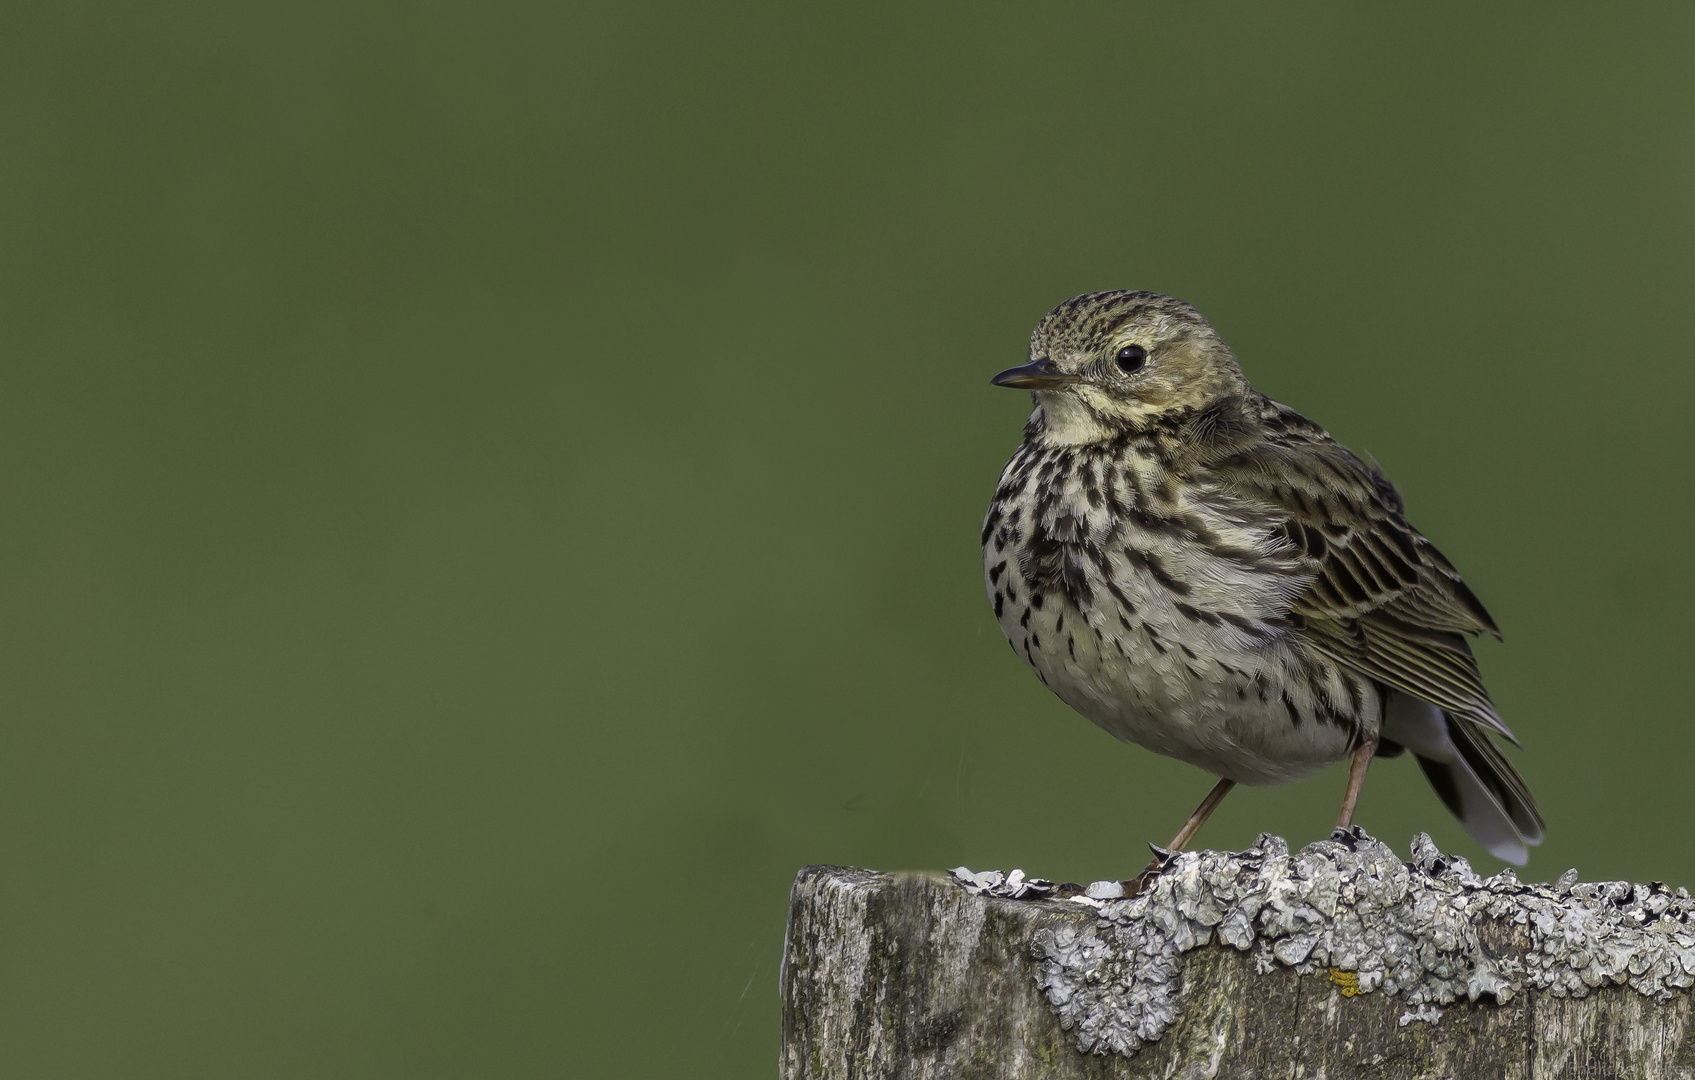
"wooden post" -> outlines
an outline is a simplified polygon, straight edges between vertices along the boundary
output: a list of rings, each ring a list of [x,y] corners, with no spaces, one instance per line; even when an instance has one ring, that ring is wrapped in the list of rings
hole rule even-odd
[[[1522,885],[1510,870],[1485,880],[1420,836],[1408,862],[1357,829],[1291,854],[1280,839],[1264,835],[1245,853],[1193,852],[1173,857],[1155,885],[1135,900],[1112,899],[1117,883],[1098,883],[1087,890],[996,873],[888,874],[825,865],[803,869],[794,885],[782,977],[784,1080],[928,1077],[1061,1078],[1527,1078],[1695,1080],[1695,1029],[1685,1036],[1695,965],[1695,904],[1684,890],[1617,882],[1582,884],[1571,871],[1552,885]]]

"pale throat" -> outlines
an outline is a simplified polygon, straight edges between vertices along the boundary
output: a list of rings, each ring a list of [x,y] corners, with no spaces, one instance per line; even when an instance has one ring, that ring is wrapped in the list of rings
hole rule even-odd
[[[1043,419],[1039,427],[1044,441],[1055,445],[1078,446],[1108,441],[1122,432],[1122,426],[1102,424],[1097,412],[1087,406],[1074,391],[1037,391],[1036,396],[1036,411],[1032,419],[1039,415]],[[1114,411],[1124,413],[1126,408],[1120,402]],[[1158,410],[1149,408],[1145,410],[1150,414]],[[1136,419],[1127,415],[1126,419]]]

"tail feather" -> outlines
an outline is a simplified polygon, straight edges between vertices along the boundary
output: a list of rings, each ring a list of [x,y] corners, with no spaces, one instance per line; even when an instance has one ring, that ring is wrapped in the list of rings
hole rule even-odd
[[[1523,781],[1488,735],[1463,719],[1446,713],[1449,735],[1471,773],[1481,781],[1507,814],[1528,845],[1537,845],[1544,838],[1544,824],[1536,808],[1534,800]]]
[[[1528,847],[1541,843],[1545,826],[1523,781],[1483,730],[1431,703],[1396,692],[1390,696],[1383,723],[1383,736],[1410,749],[1439,797],[1469,833],[1493,855],[1518,866],[1528,861]]]

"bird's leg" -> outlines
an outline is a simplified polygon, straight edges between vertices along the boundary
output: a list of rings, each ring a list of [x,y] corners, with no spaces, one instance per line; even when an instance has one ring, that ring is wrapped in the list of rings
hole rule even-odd
[[[1225,796],[1235,785],[1235,780],[1221,778],[1167,846],[1169,851],[1180,851],[1184,849]]]
[[[1182,851],[1229,791],[1235,786],[1235,781],[1227,778],[1221,778],[1189,818],[1167,847],[1168,852]],[[1135,897],[1156,878],[1161,867],[1161,860],[1156,858],[1133,880],[1125,883],[1126,897]]]
[[[1374,737],[1362,743],[1356,750],[1351,764],[1348,782],[1337,827],[1342,830],[1351,827],[1356,805],[1361,792],[1368,767],[1377,747],[1378,740]]]

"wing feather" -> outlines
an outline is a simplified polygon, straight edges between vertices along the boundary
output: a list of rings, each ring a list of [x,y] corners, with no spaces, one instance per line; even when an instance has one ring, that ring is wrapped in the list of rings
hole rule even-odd
[[[1445,557],[1405,519],[1398,491],[1379,472],[1294,411],[1263,399],[1265,428],[1274,435],[1215,464],[1222,488],[1249,502],[1262,519],[1274,523],[1279,540],[1302,558],[1312,578],[1290,605],[1309,642],[1322,652],[1388,686],[1439,705],[1453,715],[1517,741],[1496,713],[1463,635],[1500,634],[1491,618]]]

